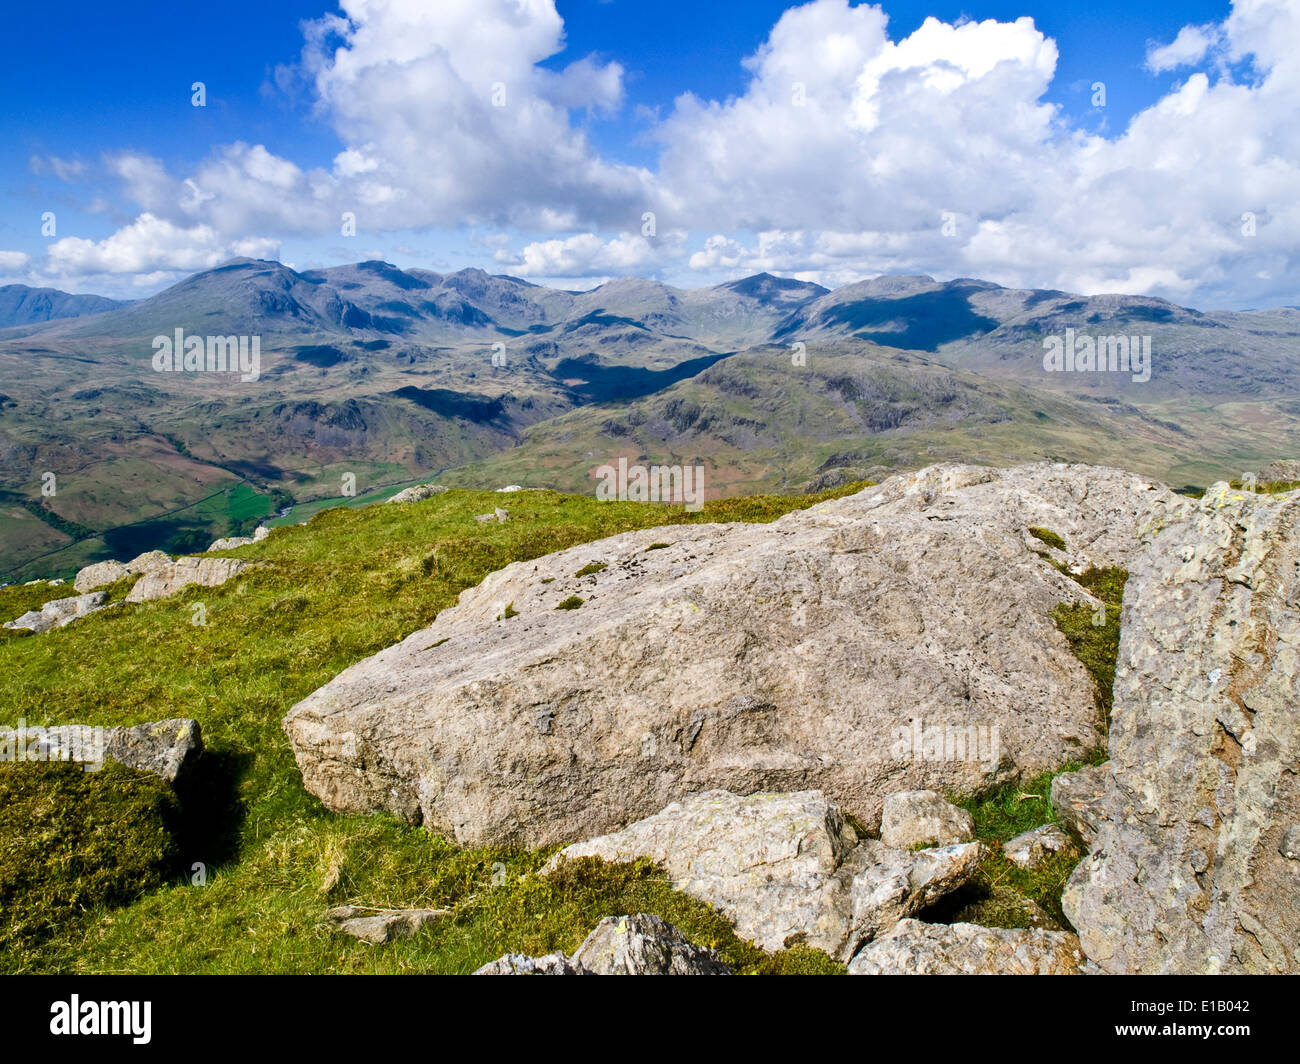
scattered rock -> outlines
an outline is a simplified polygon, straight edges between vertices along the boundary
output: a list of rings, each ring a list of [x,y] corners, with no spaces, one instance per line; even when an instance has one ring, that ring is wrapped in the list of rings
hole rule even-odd
[[[509,485],[495,490],[499,493],[511,493],[525,490],[521,485]]]
[[[215,540],[206,550],[210,552],[214,551],[229,550],[253,544],[256,540],[252,537],[229,537]]]
[[[549,861],[546,872],[564,860],[593,856],[612,862],[649,858],[664,867],[676,888],[715,907],[732,921],[740,934],[768,951],[803,943],[846,961],[858,945],[963,884],[975,871],[982,851],[979,842],[913,852],[892,849],[873,839],[860,842],[838,808],[817,791],[739,797],[726,791],[710,791],[684,800],[612,834],[567,847]]]
[[[1081,843],[1085,851],[1090,847],[1097,833],[1101,815],[1100,803],[1108,785],[1109,763],[1101,765],[1088,766],[1075,772],[1058,774],[1051,783],[1050,801],[1058,823]]]
[[[587,974],[602,975],[729,975],[732,971],[714,952],[692,944],[672,925],[652,913],[604,918],[570,957],[558,952],[535,958],[517,954],[508,954],[480,968],[474,975],[544,974],[549,975]]]
[[[1283,836],[1282,842],[1279,848],[1279,852],[1284,857],[1291,860],[1300,860],[1300,825],[1291,825]]]
[[[434,484],[424,484],[410,487],[398,492],[387,500],[388,503],[410,503],[422,501],[448,491],[446,487]]]
[[[166,565],[148,570],[136,583],[126,597],[126,602],[137,602],[150,601],[167,597],[192,584],[207,587],[219,586],[248,567],[250,563],[244,560],[227,558],[204,558],[182,557]]]
[[[508,954],[487,964],[475,971],[473,975],[587,975],[594,974],[579,965],[575,965],[561,952],[557,952],[535,958],[520,954]]]
[[[173,559],[163,551],[153,550],[142,554],[126,563],[127,573],[133,575],[157,572],[172,564]]]
[[[948,802],[935,792],[926,789],[894,793],[884,801],[879,838],[885,845],[899,849],[925,848],[968,842],[974,839],[974,820],[969,812]]]
[[[106,598],[106,592],[97,591],[72,597],[48,601],[36,610],[29,611],[14,620],[5,623],[4,627],[12,629],[29,629],[37,633],[63,627],[75,620],[101,609]]]
[[[397,938],[408,938],[425,926],[445,916],[449,910],[412,909],[408,910],[371,910],[350,906],[343,906],[328,910],[326,917],[336,925],[336,930],[373,944],[385,943]]]
[[[1078,759],[1099,742],[1092,680],[1051,618],[1059,603],[1098,603],[1025,543],[1025,527],[1048,527],[1065,537],[1071,566],[1126,564],[1136,547],[1137,512],[1170,493],[1138,476],[1092,467],[1041,464],[1006,470],[947,465],[893,477],[876,487],[762,524],[700,524],[632,532],[507,567],[467,591],[426,630],[350,668],[291,709],[284,722],[307,787],[333,810],[356,813],[385,809],[469,845],[542,846],[604,833],[688,795],[719,786],[737,793],[820,789],[870,824],[888,793],[912,788],[967,794]],[[594,580],[574,576],[594,555],[610,561]],[[582,610],[556,610],[556,604],[581,591]],[[496,622],[509,602],[517,614],[508,626]]]
[[[203,751],[200,725],[195,721],[183,717],[134,726],[100,727],[75,724],[41,728],[29,726],[26,730],[29,744],[35,742],[41,760],[62,760],[96,764],[111,760],[130,768],[151,772],[173,784],[188,773]]]
[[[74,587],[76,591],[83,593],[107,586],[129,575],[126,566],[121,562],[110,560],[92,564],[79,570],[74,580]]]
[[[730,975],[732,970],[715,953],[690,942],[673,926],[652,913],[604,918],[573,954],[572,962],[598,975]]]
[[[848,964],[850,975],[979,975],[1002,974],[1027,975],[1079,975],[1084,959],[1078,938],[1073,934],[1035,929],[1012,929],[990,928],[968,923],[930,924],[913,919],[903,919],[886,935],[865,946]]]
[[[1136,560],[1125,593],[1105,791],[1097,807],[1097,836],[1064,890],[1063,907],[1091,961],[1108,973],[1300,973],[1300,876],[1282,851],[1287,831],[1300,821],[1300,605],[1300,493],[1258,495],[1215,484],[1201,500],[1184,499],[1153,511],[1148,522],[1149,551]]]
[[[1014,864],[1023,869],[1037,868],[1059,855],[1076,851],[1076,846],[1068,834],[1055,824],[1048,824],[1024,832],[1003,844],[1004,855]]]

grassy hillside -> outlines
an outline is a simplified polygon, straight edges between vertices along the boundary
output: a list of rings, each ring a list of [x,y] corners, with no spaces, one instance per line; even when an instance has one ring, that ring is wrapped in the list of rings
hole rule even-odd
[[[832,970],[825,956],[801,949],[770,958],[737,938],[727,923],[700,904],[672,891],[655,868],[583,864],[557,880],[534,875],[549,852],[468,851],[386,817],[334,817],[305,792],[280,721],[291,705],[350,665],[426,625],[462,591],[504,564],[628,530],[679,521],[771,520],[790,510],[854,490],[848,487],[816,497],[757,497],[712,504],[699,513],[534,491],[510,496],[511,522],[479,524],[472,517],[502,503],[499,494],[452,492],[418,504],[333,509],[234,553],[264,566],[221,589],[190,589],[171,600],[121,607],[40,636],[6,632],[0,639],[0,722],[118,724],[185,716],[201,722],[208,750],[200,776],[180,794],[184,810],[179,856],[164,886],[147,890],[122,907],[120,885],[80,913],[68,906],[34,933],[22,895],[0,890],[0,970],[104,972],[466,972],[507,951],[572,950],[602,916],[631,911],[655,911],[747,971]],[[451,907],[455,915],[410,940],[372,948],[321,926],[325,909],[340,904]],[[8,619],[63,588],[0,588],[0,619]],[[32,765],[0,766],[13,801],[40,802],[24,788],[40,787]],[[30,853],[39,824],[20,818],[0,862]],[[205,603],[207,625],[190,624],[195,602]],[[195,863],[203,865],[207,885],[194,884]],[[103,807],[102,786],[84,799]],[[113,816],[95,813],[112,830]]]

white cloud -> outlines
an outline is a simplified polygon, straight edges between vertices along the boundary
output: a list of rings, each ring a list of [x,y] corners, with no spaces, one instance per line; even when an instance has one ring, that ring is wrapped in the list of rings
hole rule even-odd
[[[1189,25],[1182,28],[1174,41],[1166,45],[1149,47],[1147,55],[1147,66],[1152,71],[1158,73],[1201,62],[1212,48],[1220,41],[1221,35],[1217,26],[1195,26]]]
[[[30,256],[23,252],[0,250],[0,274],[16,274],[26,269],[30,261]]]
[[[184,228],[145,212],[132,223],[99,242],[77,237],[65,237],[52,244],[47,251],[46,269],[54,275],[73,276],[92,274],[140,274],[157,271],[195,271],[211,268],[234,257],[242,256],[272,258],[279,252],[278,242],[259,238],[222,240],[210,226],[202,225]]]
[[[622,276],[655,272],[680,257],[686,234],[681,232],[671,232],[652,238],[627,232],[607,241],[593,232],[531,243],[517,254],[501,248],[494,256],[498,263],[512,267],[525,277],[543,279],[592,277],[609,275]]]

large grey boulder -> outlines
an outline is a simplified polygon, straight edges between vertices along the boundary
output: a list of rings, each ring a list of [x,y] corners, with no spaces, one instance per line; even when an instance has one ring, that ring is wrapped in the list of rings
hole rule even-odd
[[[132,575],[157,572],[172,564],[173,559],[163,551],[153,550],[140,554],[125,564],[128,573]]]
[[[86,593],[111,584],[129,575],[127,568],[122,562],[110,560],[91,564],[79,570],[74,580],[74,589],[80,593]]]
[[[40,633],[65,626],[76,620],[102,608],[107,593],[98,591],[71,597],[49,601],[11,621],[5,622],[4,627],[12,629],[27,629]]]
[[[909,849],[939,846],[968,842],[974,839],[974,820],[969,812],[947,801],[933,791],[918,790],[898,792],[887,797],[884,802],[880,830],[880,839],[887,846],[902,849]]]
[[[614,833],[564,848],[546,865],[548,873],[564,861],[590,856],[617,863],[649,858],[663,867],[677,889],[709,904],[731,920],[740,934],[769,952],[802,943],[847,961],[859,945],[958,887],[975,873],[983,849],[978,842],[919,851],[895,850],[875,840],[860,841],[839,810],[818,791],[741,796],[713,790],[687,799]]]
[[[200,725],[195,721],[185,718],[174,718],[135,726],[102,727],[78,724],[26,728],[27,757],[41,760],[78,762],[95,767],[110,759],[129,768],[150,772],[174,784],[189,771],[203,751]]]
[[[428,628],[347,670],[292,708],[284,722],[307,788],[333,810],[357,813],[385,809],[470,845],[542,846],[609,831],[692,793],[718,787],[741,793],[819,788],[867,824],[877,821],[885,794],[917,789],[964,794],[1080,759],[1100,742],[1092,681],[1051,619],[1058,603],[1098,603],[1050,562],[1028,527],[1045,526],[1065,537],[1069,566],[1126,564],[1135,549],[1138,513],[1169,492],[1138,476],[1094,467],[1043,464],[1006,470],[947,465],[893,477],[877,487],[763,524],[704,524],[639,530],[507,567],[468,590]],[[575,594],[585,602],[577,609],[554,608]],[[606,568],[578,576],[594,560]]]
[[[903,919],[888,934],[866,945],[848,964],[849,975],[1002,975],[1079,975],[1084,961],[1078,938],[1070,933],[1035,929],[1010,929],[992,928],[966,923],[947,925],[926,923],[913,919]]]
[[[1287,835],[1300,816],[1300,494],[1259,496],[1217,484],[1199,501],[1184,500],[1152,513],[1149,524],[1150,551],[1137,560],[1126,590],[1104,794],[1091,811],[1097,827],[1090,854],[1078,865],[1062,902],[1089,958],[1105,972],[1268,973],[1300,971],[1300,865],[1285,855]]]
[[[250,563],[244,560],[229,558],[205,558],[184,557],[146,572],[133,586],[125,601],[134,603],[165,598],[190,585],[209,587],[219,586],[249,567]]]

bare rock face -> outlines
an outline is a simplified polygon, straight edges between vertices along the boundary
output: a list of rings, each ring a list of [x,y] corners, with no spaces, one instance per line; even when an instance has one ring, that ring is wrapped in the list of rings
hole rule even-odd
[[[45,602],[39,609],[29,611],[14,620],[5,622],[4,627],[12,629],[29,629],[37,633],[41,633],[64,626],[101,608],[106,597],[105,592],[92,592],[86,594]]]
[[[837,807],[817,791],[739,796],[723,791],[710,791],[673,805],[618,832],[564,848],[548,863],[547,872],[569,859],[595,856],[614,863],[649,858],[664,867],[676,888],[713,906],[734,923],[738,933],[768,951],[803,943],[847,961],[859,945],[960,886],[975,873],[982,851],[979,842],[913,852],[890,848],[875,840],[860,841]]]
[[[470,845],[542,846],[603,833],[711,787],[742,793],[820,789],[868,824],[876,822],[884,795],[913,788],[966,794],[1081,757],[1100,742],[1091,680],[1050,618],[1058,603],[1096,603],[1044,557],[1049,550],[1026,529],[1049,527],[1067,543],[1055,559],[1073,567],[1127,563],[1136,547],[1138,514],[1168,491],[1132,474],[1091,467],[1042,464],[1007,470],[948,465],[897,476],[857,495],[787,515],[774,523],[673,526],[633,532],[509,566],[465,593],[427,629],[352,667],[292,708],[284,723],[307,787],[333,810],[357,813],[385,809]],[[579,609],[555,609],[570,595],[584,600]]]
[[[941,846],[972,841],[974,837],[974,820],[969,812],[948,802],[933,791],[921,790],[899,792],[887,797],[884,802],[880,829],[880,839],[885,845],[900,849]]]
[[[1084,960],[1077,936],[1068,933],[1035,929],[1010,929],[992,928],[966,923],[948,925],[924,923],[914,919],[904,919],[887,935],[866,945],[848,964],[849,975],[980,975],[1003,974],[1026,975],[1078,975]]]
[[[1200,501],[1184,500],[1151,514],[1149,553],[1136,562],[1125,597],[1105,791],[1092,811],[1098,829],[1090,851],[1068,883],[1062,902],[1089,958],[1107,973],[1271,973],[1300,971],[1300,871],[1285,853],[1287,834],[1300,815],[1300,493],[1276,496],[1237,492],[1219,483]]]
[[[126,602],[141,602],[165,598],[192,584],[207,587],[219,586],[248,567],[250,562],[229,558],[203,558],[183,557],[146,572],[136,583],[126,597]]]
[[[126,567],[123,563],[109,560],[92,564],[79,570],[74,580],[74,589],[80,593],[86,593],[111,584],[129,575]]]
[[[163,551],[155,550],[143,553],[125,564],[128,574],[140,574],[156,572],[172,564],[173,559]]]

